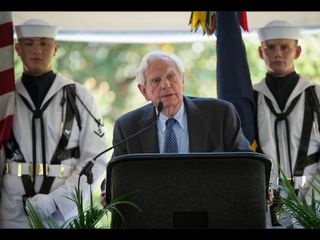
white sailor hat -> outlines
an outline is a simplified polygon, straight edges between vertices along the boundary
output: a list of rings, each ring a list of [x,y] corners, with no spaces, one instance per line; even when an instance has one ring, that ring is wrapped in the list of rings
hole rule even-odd
[[[262,41],[274,39],[289,39],[298,40],[299,34],[300,36],[300,31],[299,29],[288,22],[284,20],[275,20],[268,23],[263,27],[257,30],[257,31],[260,41]]]
[[[57,33],[58,29],[57,27],[50,24],[46,21],[41,19],[30,19],[26,21],[21,25],[19,25],[15,26],[15,30],[18,38],[35,37],[55,38]]]

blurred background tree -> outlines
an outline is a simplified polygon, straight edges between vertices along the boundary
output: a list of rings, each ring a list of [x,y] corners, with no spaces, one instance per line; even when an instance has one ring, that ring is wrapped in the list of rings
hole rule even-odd
[[[79,42],[59,42],[59,48],[56,56],[54,60],[54,70],[61,73],[82,84],[92,92],[97,102],[104,121],[107,141],[107,145],[111,146],[113,130],[113,125],[116,119],[123,114],[147,103],[140,93],[134,80],[136,68],[145,54],[150,51],[157,50],[174,53],[181,58],[185,66],[185,95],[209,97],[216,97],[216,40],[212,41],[201,41],[185,43],[139,44],[134,44]],[[296,68],[297,72],[319,83],[320,83],[320,65],[319,61],[320,53],[320,34],[309,34],[301,37],[299,43],[302,47],[302,53],[300,57],[296,62]],[[247,37],[243,37],[245,44],[252,82],[257,83],[265,76],[266,70],[263,61],[259,58],[258,51],[259,42],[257,38]],[[15,73],[16,77],[20,76],[22,69],[22,64],[19,58],[15,55]],[[99,196],[100,191],[96,191],[95,196],[96,201]],[[112,152],[109,152],[106,157],[109,161]]]
[[[215,41],[197,41],[199,42],[181,43],[143,44],[127,44],[71,42],[59,42],[59,47],[57,55],[54,60],[54,69],[59,72],[81,83],[91,91],[97,100],[105,124],[107,141],[109,147],[112,140],[113,124],[116,118],[128,111],[147,103],[138,90],[134,80],[135,70],[144,54],[153,50],[160,50],[177,54],[182,60],[185,66],[185,94],[188,95],[210,97],[216,97],[216,56]],[[302,36],[299,43],[302,47],[302,53],[300,57],[296,62],[296,66],[297,72],[319,83],[320,83],[320,64],[318,60],[320,56],[320,34],[311,34]],[[264,77],[266,70],[263,62],[258,55],[258,50],[259,43],[256,38],[245,37],[244,40],[246,47],[252,82],[255,83]],[[19,58],[15,56],[15,74],[17,78],[22,73],[22,64]]]
[[[154,50],[158,50],[175,53],[181,58],[185,66],[185,94],[188,95],[210,97],[216,97],[216,43],[214,39],[213,41],[203,41],[184,43],[140,44],[101,43],[85,42],[59,42],[59,48],[56,56],[54,60],[54,69],[59,72],[82,84],[92,92],[98,103],[105,125],[107,141],[108,146],[111,146],[114,120],[126,112],[145,104],[146,102],[139,91],[134,80],[135,70],[144,55],[148,52]],[[300,57],[296,62],[296,71],[320,84],[320,64],[318,60],[320,56],[320,34],[309,34],[301,37],[299,42],[302,47],[302,53]],[[265,75],[266,70],[263,62],[258,55],[258,50],[259,42],[256,38],[250,37],[244,37],[252,82],[255,83],[261,80]],[[22,69],[22,64],[19,58],[15,55],[15,73],[16,77],[20,76]]]

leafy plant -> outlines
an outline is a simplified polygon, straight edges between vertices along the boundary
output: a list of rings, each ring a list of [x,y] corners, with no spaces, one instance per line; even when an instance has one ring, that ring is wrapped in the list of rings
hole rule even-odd
[[[278,205],[276,210],[278,214],[284,214],[288,213],[293,218],[294,222],[300,224],[303,228],[312,229],[320,229],[320,200],[315,197],[316,194],[320,195],[320,189],[314,184],[310,182],[311,188],[311,201],[312,202],[308,203],[303,187],[299,187],[299,196],[297,196],[295,190],[281,168],[279,168],[281,173],[280,190],[285,192],[287,196],[281,196],[281,194],[276,194],[274,200]],[[320,185],[320,179],[313,175],[313,179]],[[293,225],[288,227],[294,227]]]
[[[47,215],[42,212],[37,212],[33,207],[31,203],[27,200],[26,203],[26,211],[28,216],[27,219],[28,224],[30,228],[40,229],[51,228],[60,228],[58,223],[51,217]]]
[[[40,211],[36,211],[33,207],[29,201],[26,201],[27,220],[30,228],[42,229],[47,228],[55,228],[78,229],[94,229],[103,216],[109,212],[111,212],[114,214],[119,214],[121,219],[125,224],[125,218],[122,214],[117,207],[120,204],[127,204],[141,211],[139,207],[135,204],[131,202],[125,200],[128,196],[134,193],[134,192],[122,195],[115,199],[109,204],[103,208],[96,206],[91,206],[85,209],[83,202],[82,194],[81,190],[76,187],[75,186],[75,190],[72,194],[72,198],[66,197],[75,203],[77,207],[78,215],[65,222],[64,224],[60,225],[51,215],[47,215]]]

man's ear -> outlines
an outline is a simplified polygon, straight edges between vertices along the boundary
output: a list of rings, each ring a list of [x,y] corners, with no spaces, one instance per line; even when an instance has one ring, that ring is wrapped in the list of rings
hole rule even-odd
[[[55,56],[57,52],[58,48],[59,47],[57,43],[55,42],[54,54],[53,55]]]
[[[262,46],[259,46],[258,49],[259,55],[261,59],[265,59],[263,57],[263,51]]]
[[[184,77],[184,73],[182,76],[183,90],[184,92],[185,90]]]
[[[149,101],[151,99],[147,96],[149,95],[147,94],[145,86],[142,84],[138,84],[138,87],[143,96],[145,97],[146,101]]]
[[[301,46],[297,45],[296,48],[296,52],[295,59],[299,58],[300,54],[301,54],[302,50]]]
[[[20,55],[20,47],[19,43],[16,43],[15,45],[15,49],[18,55],[19,57]]]

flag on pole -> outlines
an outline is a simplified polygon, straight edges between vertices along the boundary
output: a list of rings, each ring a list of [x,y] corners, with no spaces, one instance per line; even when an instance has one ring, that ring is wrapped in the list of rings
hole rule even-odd
[[[215,11],[193,11],[190,16],[189,25],[191,25],[191,31],[195,31],[195,33],[198,29],[200,25],[201,26],[203,31],[203,34],[212,35],[215,31],[217,26],[216,13]],[[247,15],[245,11],[241,11],[239,14],[239,18],[240,24],[244,30],[248,32],[248,30]]]
[[[248,30],[247,20],[245,12],[217,12],[217,27],[216,31],[217,41],[217,91],[218,97],[232,103],[240,114],[241,124],[245,136],[246,136],[250,143],[254,144],[255,130],[254,118],[255,112],[255,104],[252,85],[250,75],[246,54],[245,46],[242,38],[240,25],[243,26],[244,30]],[[252,145],[252,149],[256,148]]]
[[[0,150],[4,143],[8,140],[11,132],[13,121],[14,108],[15,94],[14,67],[13,41],[13,28],[12,17],[11,12],[0,12],[0,71]]]
[[[193,11],[190,18],[189,25],[191,25],[191,31],[195,31],[195,33],[198,29],[200,25],[201,26],[203,30],[203,34],[206,34],[211,35],[214,33],[216,26],[216,12],[212,11]]]

